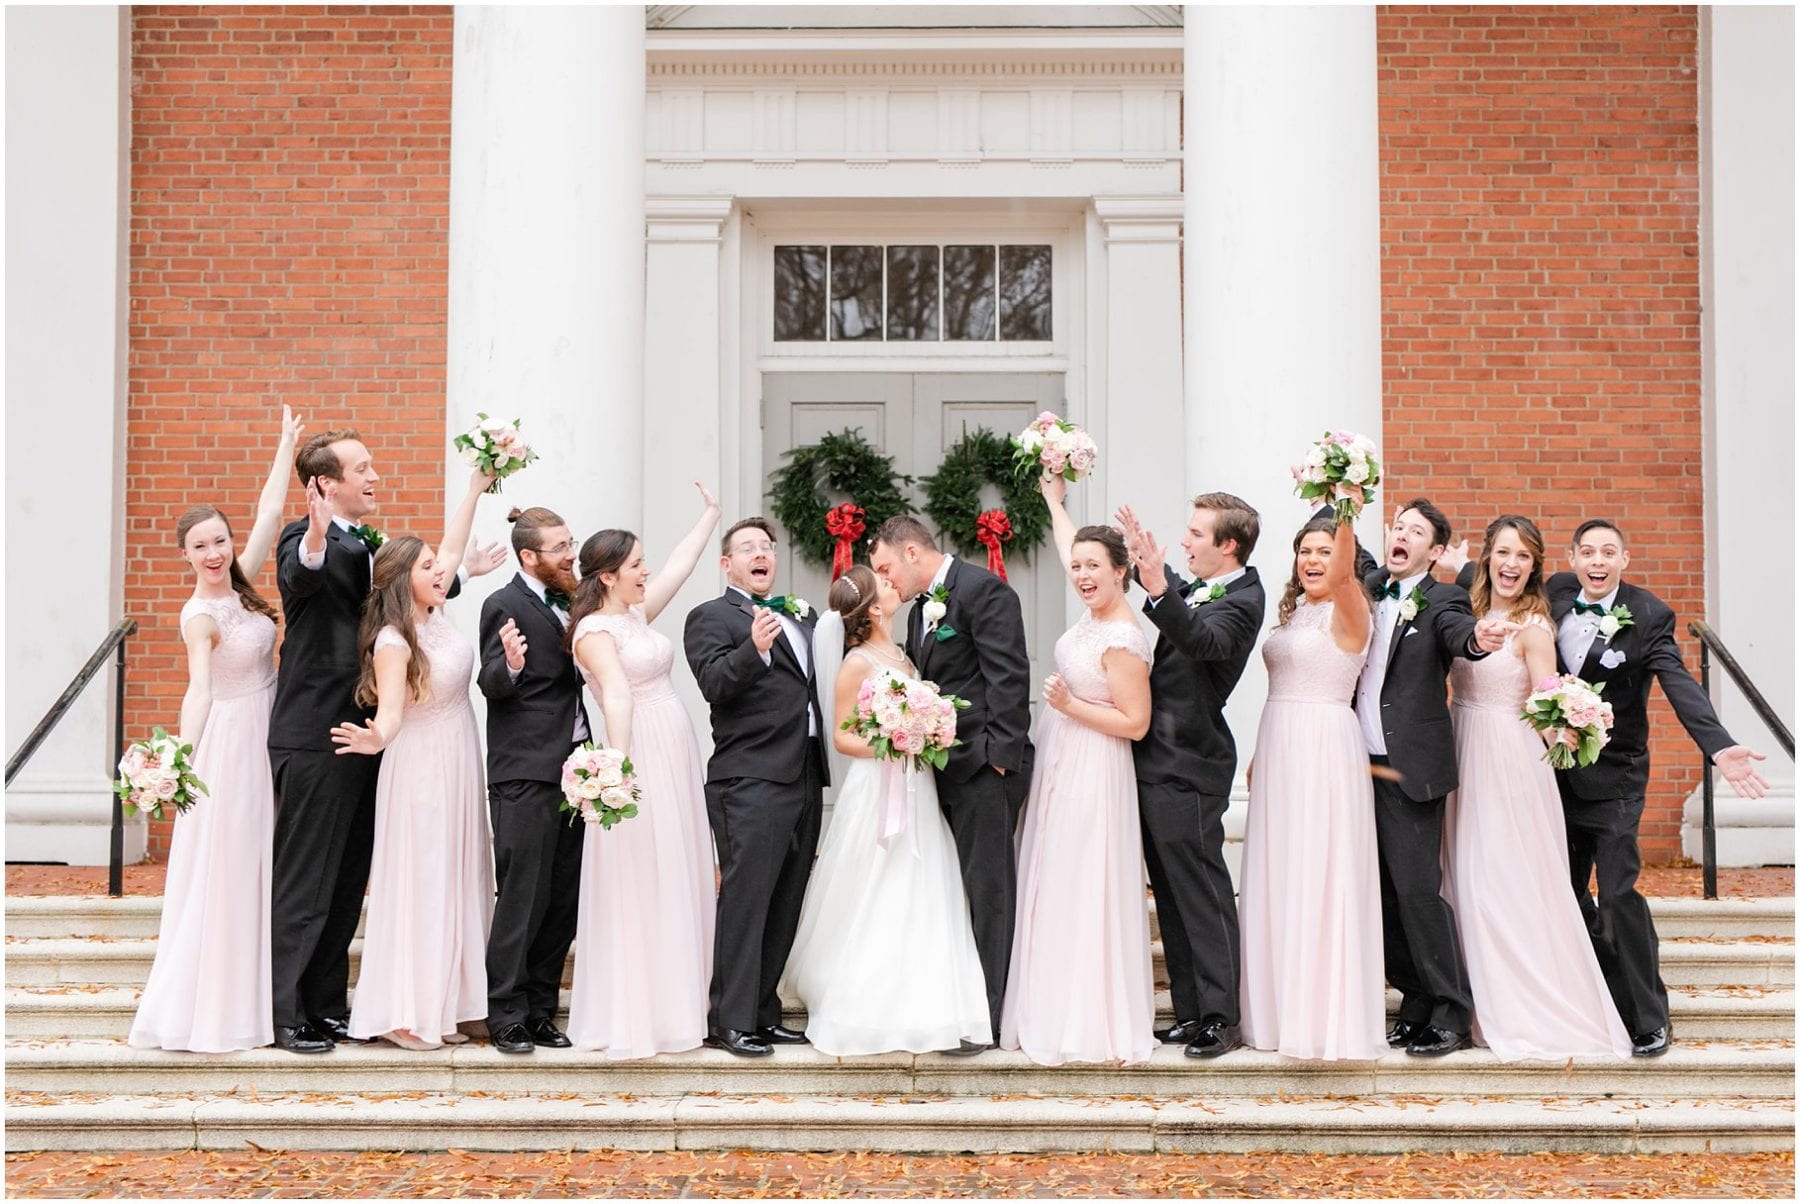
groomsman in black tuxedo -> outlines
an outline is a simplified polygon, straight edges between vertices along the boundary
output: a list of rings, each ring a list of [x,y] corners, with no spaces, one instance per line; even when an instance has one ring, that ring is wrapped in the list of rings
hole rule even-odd
[[[1266,611],[1265,593],[1256,570],[1244,566],[1259,537],[1259,515],[1245,500],[1217,491],[1196,496],[1182,544],[1196,579],[1190,583],[1164,565],[1166,552],[1126,506],[1115,516],[1129,540],[1138,581],[1149,597],[1143,609],[1159,632],[1151,675],[1152,707],[1149,732],[1133,746],[1144,851],[1170,982],[1175,1024],[1155,1034],[1165,1043],[1185,1045],[1189,1057],[1216,1057],[1241,1044],[1239,1005],[1239,928],[1233,886],[1224,856],[1224,819],[1236,766],[1236,747],[1223,710],[1247,663]]]
[[[1386,977],[1402,994],[1401,1010],[1387,1042],[1416,1056],[1437,1056],[1468,1046],[1474,1004],[1450,906],[1441,895],[1442,822],[1446,795],[1457,786],[1457,765],[1445,681],[1453,657],[1479,658],[1503,646],[1505,626],[1474,619],[1465,590],[1435,581],[1431,572],[1452,537],[1448,519],[1428,500],[1419,497],[1400,509],[1388,533],[1387,568],[1364,578],[1376,601],[1373,639],[1353,700],[1373,768],[1382,900]]]
[[[1671,1042],[1667,994],[1659,972],[1658,943],[1648,904],[1634,887],[1641,866],[1637,834],[1649,778],[1647,703],[1652,679],[1657,680],[1683,726],[1741,796],[1761,798],[1768,786],[1752,764],[1764,756],[1733,741],[1684,663],[1675,639],[1675,614],[1660,598],[1620,578],[1630,559],[1623,534],[1610,520],[1589,520],[1576,529],[1569,554],[1572,571],[1553,574],[1546,583],[1557,633],[1559,667],[1603,688],[1602,696],[1614,709],[1610,740],[1593,765],[1556,773],[1563,800],[1572,878],[1603,971],[1638,1056],[1653,1057],[1666,1052]],[[1597,870],[1598,904],[1588,885]]]
[[[576,927],[585,824],[568,822],[562,811],[561,767],[572,748],[588,739],[591,731],[581,698],[582,678],[563,642],[575,580],[576,545],[564,519],[545,507],[512,511],[512,545],[522,570],[485,601],[481,613],[479,686],[487,701],[487,769],[496,876],[496,898],[487,953],[488,1028],[495,1047],[505,1053],[529,1053],[536,1047],[568,1048],[570,1041],[555,1025],[564,964]]]
[[[1015,591],[986,569],[941,553],[925,527],[915,518],[900,515],[882,524],[871,545],[870,565],[908,600],[916,600],[907,620],[907,652],[921,676],[971,704],[957,714],[957,744],[937,778],[940,805],[951,828],[970,909],[973,933],[985,978],[993,1034],[997,1037],[1012,944],[1016,885],[1013,833],[1028,792],[1034,752],[1029,737],[1029,665],[1021,606]],[[973,1054],[992,1047],[965,1042],[950,1053]]]
[[[772,525],[761,517],[739,520],[721,540],[721,564],[729,585],[723,596],[696,607],[686,618],[685,655],[711,711],[714,750],[707,767],[706,801],[721,868],[707,1044],[744,1056],[768,1056],[774,1044],[803,1044],[805,1034],[782,1026],[778,983],[793,944],[822,822],[822,790],[830,782],[826,750],[828,719],[818,708],[812,644],[816,613],[798,596],[770,596],[778,563]]]

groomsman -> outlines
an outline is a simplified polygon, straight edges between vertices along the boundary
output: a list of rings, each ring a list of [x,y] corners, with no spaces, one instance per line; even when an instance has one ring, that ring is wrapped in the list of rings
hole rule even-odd
[[[714,750],[707,767],[706,800],[721,869],[707,1043],[740,1056],[768,1056],[774,1044],[804,1044],[805,1034],[782,1026],[778,983],[793,943],[822,823],[822,790],[830,782],[826,755],[827,721],[818,708],[812,644],[816,613],[799,597],[770,596],[778,563],[772,525],[759,516],[734,523],[721,540],[721,565],[729,585],[723,596],[700,605],[688,614],[684,636],[685,655],[711,711]]]
[[[923,523],[907,515],[885,521],[872,540],[870,566],[897,589],[903,601],[918,599],[907,616],[907,652],[921,676],[971,704],[957,715],[958,746],[950,750],[947,766],[937,776],[940,805],[951,828],[970,909],[973,933],[985,979],[993,1034],[997,1038],[1012,945],[1016,883],[1013,836],[1017,818],[1029,792],[1033,753],[1029,737],[1029,666],[1021,604],[1011,587],[983,568],[940,552]],[[950,1053],[968,1055],[993,1047],[964,1042]]]
[[[1126,506],[1115,516],[1129,538],[1138,581],[1149,597],[1143,609],[1159,632],[1151,675],[1152,705],[1150,729],[1133,747],[1144,851],[1170,982],[1175,1024],[1155,1034],[1165,1043],[1185,1045],[1188,1057],[1216,1057],[1242,1044],[1239,1026],[1239,929],[1233,887],[1224,855],[1224,817],[1236,768],[1236,745],[1223,713],[1226,701],[1242,675],[1265,614],[1266,598],[1257,570],[1244,566],[1259,537],[1259,515],[1247,502],[1227,492],[1196,496],[1182,544],[1195,579],[1191,584],[1165,566],[1165,552]]]
[[[589,739],[590,727],[581,699],[582,678],[563,642],[575,580],[576,545],[563,519],[546,508],[513,510],[511,542],[522,570],[484,602],[480,626],[481,663],[477,681],[487,703],[487,771],[496,874],[496,897],[487,953],[488,1028],[495,1047],[505,1053],[531,1053],[536,1046],[567,1048],[571,1042],[555,1025],[564,964],[576,927],[585,825],[569,823],[562,811],[561,766],[573,747]]]
[[[1641,865],[1637,834],[1649,777],[1647,701],[1654,677],[1686,730],[1742,797],[1761,798],[1768,785],[1751,764],[1763,755],[1734,742],[1684,664],[1674,636],[1675,614],[1651,592],[1621,580],[1629,559],[1625,538],[1614,522],[1594,518],[1578,526],[1569,549],[1570,572],[1553,574],[1547,581],[1561,669],[1605,688],[1601,696],[1613,706],[1611,738],[1592,766],[1558,772],[1574,884],[1600,964],[1638,1057],[1665,1054],[1671,1042],[1667,994],[1659,973],[1658,942],[1648,904],[1634,887]],[[1588,885],[1597,870],[1598,904]]]
[[[1373,638],[1353,700],[1375,775],[1374,785],[1387,979],[1403,996],[1398,1020],[1387,1036],[1390,1045],[1417,1056],[1439,1056],[1468,1046],[1473,1004],[1451,907],[1441,894],[1442,822],[1446,795],[1457,786],[1457,765],[1445,683],[1450,662],[1454,657],[1480,658],[1504,645],[1504,625],[1475,621],[1465,590],[1435,581],[1431,572],[1451,539],[1449,520],[1429,500],[1419,497],[1400,509],[1389,531],[1386,568],[1364,579],[1376,600]]]

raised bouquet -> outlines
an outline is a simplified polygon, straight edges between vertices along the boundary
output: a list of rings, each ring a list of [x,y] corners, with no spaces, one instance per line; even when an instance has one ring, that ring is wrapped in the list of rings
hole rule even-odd
[[[1098,450],[1095,441],[1080,427],[1046,410],[1011,439],[1016,463],[1022,471],[1034,476],[1046,472],[1053,476],[1060,475],[1070,482],[1077,481],[1091,472],[1097,460]]]
[[[570,824],[577,815],[587,824],[599,824],[604,830],[636,816],[641,792],[635,778],[633,765],[624,752],[588,741],[571,752],[562,767],[561,782],[564,798],[561,809],[571,814]]]
[[[1373,441],[1363,435],[1341,430],[1327,433],[1308,448],[1304,461],[1292,468],[1296,495],[1309,501],[1330,500],[1339,521],[1349,521],[1374,499],[1376,486],[1381,479]]]
[[[190,759],[194,747],[170,735],[161,727],[155,727],[149,739],[131,744],[119,762],[119,776],[112,787],[128,817],[144,812],[159,820],[165,819],[164,807],[172,805],[176,812],[186,812],[208,789],[194,772]]]
[[[1554,734],[1544,757],[1555,769],[1567,769],[1592,765],[1608,742],[1614,719],[1612,706],[1599,697],[1605,683],[1590,685],[1575,674],[1546,677],[1526,702],[1522,716],[1535,730]]]
[[[940,770],[946,765],[949,749],[961,743],[956,736],[956,712],[969,706],[968,701],[939,691],[934,684],[879,672],[862,682],[852,714],[841,724],[843,729],[866,737],[877,759],[903,760],[915,768],[929,766]]]
[[[492,420],[484,413],[478,413],[476,422],[468,431],[455,437],[454,446],[459,449],[465,462],[496,478],[488,492],[498,493],[502,481],[537,459],[537,454],[520,434],[518,418],[508,422]]]

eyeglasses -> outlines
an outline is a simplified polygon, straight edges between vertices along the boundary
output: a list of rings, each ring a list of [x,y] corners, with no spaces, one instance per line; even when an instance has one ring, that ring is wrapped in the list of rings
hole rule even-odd
[[[574,550],[575,544],[573,540],[566,540],[560,543],[547,548],[526,549],[545,556],[561,556],[566,555]]]
[[[731,550],[732,555],[748,555],[772,552],[775,547],[773,542],[765,540],[760,542],[734,544]]]

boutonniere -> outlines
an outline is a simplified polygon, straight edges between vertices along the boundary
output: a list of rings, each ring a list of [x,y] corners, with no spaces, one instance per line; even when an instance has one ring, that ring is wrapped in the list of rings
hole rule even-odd
[[[377,529],[368,524],[362,524],[350,529],[350,534],[362,541],[371,553],[375,552],[386,540],[386,536]]]
[[[925,633],[931,634],[940,642],[953,637],[956,633],[955,629],[942,621],[947,613],[949,594],[946,585],[940,584],[933,588],[922,603],[922,615]]]
[[[788,615],[796,619],[804,619],[812,612],[812,608],[806,600],[797,595],[778,595],[770,597],[752,597],[753,605],[765,607]]]
[[[1218,600],[1226,595],[1226,587],[1221,584],[1213,584],[1205,590],[1192,591],[1187,598],[1187,605],[1191,610]]]
[[[1634,624],[1633,616],[1625,605],[1616,605],[1598,620],[1597,629],[1604,642],[1609,645],[1616,634],[1623,628]]]
[[[1400,602],[1399,613],[1402,621],[1408,623],[1413,622],[1419,614],[1429,606],[1429,600],[1420,587],[1415,586],[1409,594]]]

